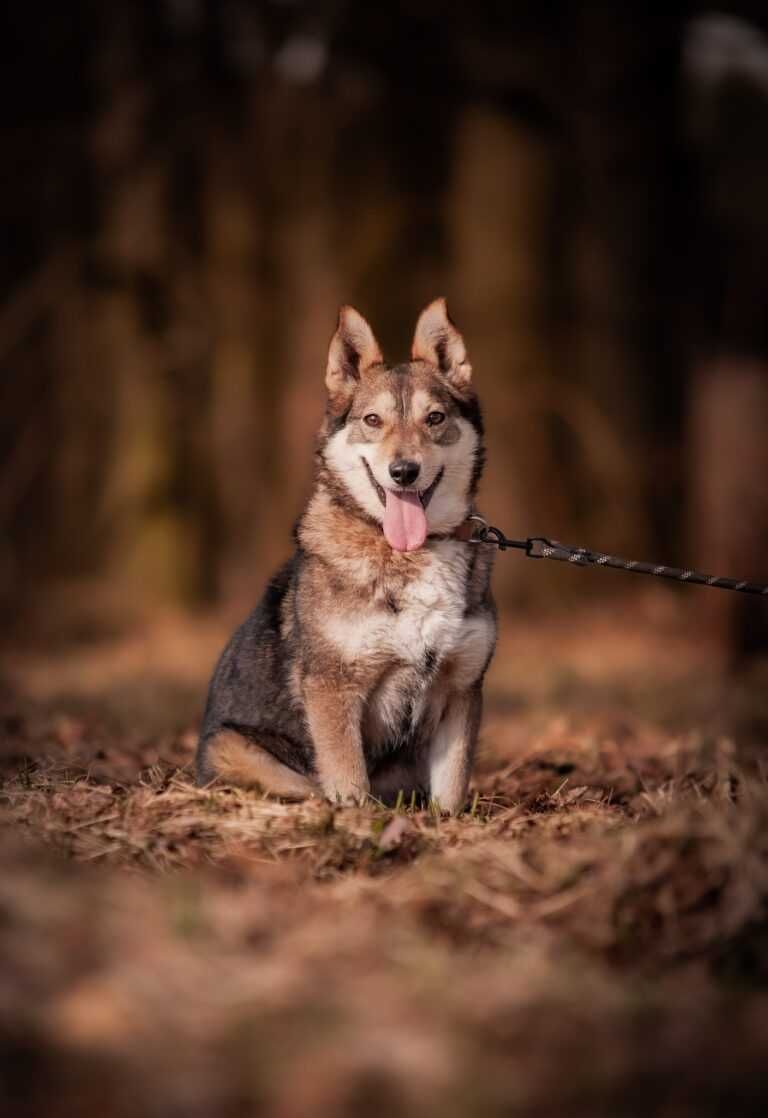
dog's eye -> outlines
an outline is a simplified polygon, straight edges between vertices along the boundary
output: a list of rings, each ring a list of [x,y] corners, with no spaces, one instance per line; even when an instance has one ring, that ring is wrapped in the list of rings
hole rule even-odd
[[[381,417],[374,413],[369,413],[363,417],[363,422],[370,427],[375,428],[381,426]]]
[[[427,425],[432,426],[436,426],[440,424],[444,421],[445,417],[444,413],[437,411],[432,411],[427,415],[426,420]]]

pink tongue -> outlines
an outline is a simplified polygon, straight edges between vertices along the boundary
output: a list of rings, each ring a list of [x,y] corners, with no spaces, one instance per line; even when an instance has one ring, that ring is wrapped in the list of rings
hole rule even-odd
[[[392,548],[399,551],[413,551],[423,546],[427,533],[427,525],[425,513],[417,493],[412,491],[394,492],[386,489],[386,503],[383,521],[384,535]]]

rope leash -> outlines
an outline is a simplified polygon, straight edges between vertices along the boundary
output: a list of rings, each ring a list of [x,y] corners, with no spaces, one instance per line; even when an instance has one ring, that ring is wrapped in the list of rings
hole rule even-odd
[[[501,530],[489,524],[480,516],[472,515],[468,519],[478,524],[468,542],[472,544],[494,544],[501,551],[516,549],[524,551],[527,557],[537,559],[551,559],[582,567],[588,566],[607,567],[630,572],[669,579],[679,582],[700,585],[758,595],[768,596],[768,586],[748,581],[716,576],[709,576],[698,571],[626,559],[564,544],[544,537],[528,537],[524,539],[507,538]]]

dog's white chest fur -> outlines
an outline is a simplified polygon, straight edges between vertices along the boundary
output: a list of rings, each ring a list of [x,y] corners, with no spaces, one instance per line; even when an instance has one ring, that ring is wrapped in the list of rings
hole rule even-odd
[[[428,649],[438,660],[453,651],[459,639],[466,602],[466,581],[469,558],[467,546],[453,541],[437,541],[428,549],[429,560],[415,577],[393,594],[383,579],[376,587],[368,607],[363,605],[353,613],[342,613],[328,620],[324,626],[325,634],[338,649],[344,659],[356,660],[362,657],[373,656],[420,664]]]
[[[396,595],[388,609],[386,585],[377,588],[368,608],[362,607],[354,614],[342,613],[326,622],[323,632],[347,663],[369,658],[381,663],[380,681],[368,699],[366,723],[368,739],[384,741],[401,728],[403,717],[416,724],[428,710],[435,695],[440,668],[450,664],[451,685],[464,690],[476,681],[488,660],[495,637],[495,624],[489,610],[466,618],[467,578],[470,554],[467,544],[450,540],[433,542],[429,547],[429,561]]]

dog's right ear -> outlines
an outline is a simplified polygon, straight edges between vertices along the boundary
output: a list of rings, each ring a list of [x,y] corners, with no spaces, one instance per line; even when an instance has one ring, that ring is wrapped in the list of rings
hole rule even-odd
[[[366,319],[353,308],[345,305],[340,308],[338,326],[330,344],[326,374],[326,385],[329,395],[333,398],[347,399],[351,397],[362,374],[372,366],[383,363],[383,358],[377,341]]]

